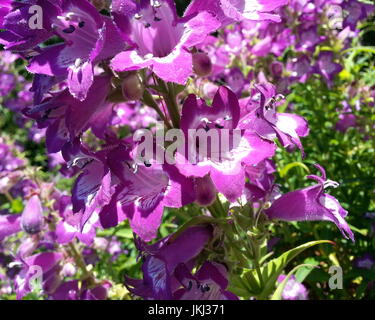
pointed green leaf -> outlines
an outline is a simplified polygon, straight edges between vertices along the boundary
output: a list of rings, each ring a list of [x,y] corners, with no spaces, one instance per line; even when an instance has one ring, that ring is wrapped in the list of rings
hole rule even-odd
[[[251,295],[256,295],[260,299],[264,299],[268,297],[271,293],[275,285],[277,279],[282,272],[285,268],[294,258],[305,250],[313,246],[326,243],[335,244],[331,241],[327,240],[321,240],[317,241],[312,241],[299,246],[288,251],[283,254],[277,258],[270,260],[268,263],[261,267],[261,273],[263,280],[264,286],[261,291],[261,293],[257,292],[256,288],[248,293]],[[260,283],[259,278],[255,269],[246,269],[241,276],[244,281],[248,281],[246,280],[249,279],[249,273],[251,273],[251,277],[254,277],[258,283]]]

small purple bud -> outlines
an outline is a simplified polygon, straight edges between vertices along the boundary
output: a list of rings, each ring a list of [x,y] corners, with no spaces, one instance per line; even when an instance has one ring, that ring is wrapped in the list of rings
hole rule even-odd
[[[201,77],[208,76],[212,71],[212,63],[210,58],[209,58],[207,54],[200,52],[193,54],[193,69],[195,73],[199,76],[203,76]]]
[[[215,201],[216,199],[216,195],[217,191],[209,175],[204,176],[206,177],[200,178],[196,178],[195,181],[195,189],[197,196],[196,203],[197,203],[202,206],[208,206],[212,205]]]
[[[42,229],[43,225],[43,211],[41,203],[38,195],[33,195],[28,201],[25,207],[21,217],[21,224],[22,228],[26,233],[31,234],[35,234],[39,233]]]
[[[278,62],[279,61],[275,61],[271,63],[270,67],[270,71],[275,78],[280,78],[282,76],[283,68],[283,67],[282,63]]]
[[[137,74],[135,73],[131,73],[125,77],[122,82],[122,93],[125,100],[129,101],[140,100],[143,95],[144,91],[144,87],[141,80]]]

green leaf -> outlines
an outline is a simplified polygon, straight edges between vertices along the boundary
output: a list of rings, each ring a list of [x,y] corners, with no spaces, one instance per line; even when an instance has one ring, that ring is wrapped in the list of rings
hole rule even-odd
[[[367,236],[368,232],[368,230],[366,229],[360,229],[350,224],[348,224],[351,229],[356,232],[362,235],[363,236]]]
[[[333,242],[328,240],[320,240],[318,241],[312,241],[299,246],[284,253],[277,258],[270,260],[266,265],[262,266],[260,270],[263,280],[264,285],[261,290],[257,290],[260,285],[258,285],[253,289],[249,292],[249,296],[257,296],[258,299],[265,299],[271,294],[274,287],[277,279],[282,272],[289,263],[298,255],[307,249],[313,246],[326,243],[333,244]],[[254,278],[256,279],[257,284],[261,283],[255,269],[246,269],[241,276],[243,280],[250,284],[247,280]]]
[[[120,237],[128,239],[133,239],[133,233],[132,229],[128,228],[123,228],[125,229],[121,229],[117,231],[116,231],[115,235],[118,237]]]
[[[315,259],[316,258],[310,257],[306,259],[305,258],[304,263],[305,267],[302,267],[298,269],[295,275],[298,282],[302,283],[312,271],[314,269],[309,266],[318,266],[319,263],[320,262]]]
[[[295,167],[300,167],[306,171],[308,173],[310,172],[308,167],[304,164],[301,162],[296,161],[288,164],[279,171],[280,177],[282,178],[286,176],[290,169],[294,168]]]
[[[23,204],[22,199],[18,198],[16,199],[14,199],[11,204],[11,208],[12,212],[17,213],[18,213],[22,212],[24,208]]]

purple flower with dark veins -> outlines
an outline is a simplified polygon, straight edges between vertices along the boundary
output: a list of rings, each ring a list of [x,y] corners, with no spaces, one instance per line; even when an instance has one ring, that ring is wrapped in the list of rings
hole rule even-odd
[[[125,43],[116,40],[121,36],[111,18],[101,15],[91,3],[85,0],[61,0],[57,1],[47,0],[30,0],[23,3],[13,2],[14,8],[4,19],[4,27],[6,31],[1,33],[0,36],[7,49],[19,50],[27,56],[32,57],[27,68],[29,72],[50,76],[55,76],[61,79],[67,79],[68,88],[73,97],[81,101],[85,100],[88,92],[94,80],[94,66],[102,60],[112,57],[125,48]],[[43,14],[43,29],[33,29],[28,26],[28,22],[31,16],[28,11],[33,4],[41,5]],[[36,46],[55,35],[64,40],[63,44],[57,44],[41,48]]]
[[[224,265],[214,262],[205,262],[193,276],[185,264],[180,264],[175,271],[175,275],[177,279],[183,287],[175,292],[174,293],[174,299],[181,300],[238,300],[238,297],[229,291],[226,290],[229,284],[227,270]]]
[[[332,187],[336,188],[340,185],[336,182],[331,180],[327,180],[325,171],[321,166],[316,164],[315,166],[320,170],[322,176],[310,175],[306,177],[317,181],[318,183],[310,187],[286,193],[275,200],[272,204],[270,208],[265,211],[266,215],[271,219],[274,219],[286,221],[313,221],[320,220],[333,222],[340,230],[343,236],[347,239],[349,238],[354,242],[354,235],[344,218],[347,216],[348,212],[344,209],[342,207],[336,198],[324,192],[325,188]]]
[[[152,160],[145,161],[145,164],[136,164],[132,156],[132,150],[124,145],[120,145],[108,154],[108,164],[114,179],[118,182],[110,202],[102,208],[99,214],[102,226],[107,227],[112,227],[118,224],[122,220],[128,217],[130,225],[134,232],[140,236],[144,241],[149,241],[156,237],[158,229],[161,223],[164,207],[179,208],[194,201],[195,197],[193,179],[188,178],[179,173],[176,167],[167,164],[161,165]]]
[[[71,96],[68,89],[53,94],[51,98],[46,99],[39,104],[31,107],[25,108],[24,112],[27,116],[36,120],[39,128],[43,128],[48,127],[46,133],[46,144],[48,153],[55,153],[61,150],[65,143],[74,140],[90,127],[93,129],[94,134],[100,136],[103,134],[106,122],[112,111],[113,104],[106,103],[106,98],[110,91],[110,78],[107,76],[96,76],[92,84],[84,101],[80,101]]]
[[[60,11],[58,1],[48,0],[27,0],[22,2],[18,1],[13,1],[3,0],[0,5],[0,27],[5,30],[0,33],[0,43],[5,45],[5,49],[26,53],[26,55],[35,53],[33,50],[36,46],[53,36],[51,23],[52,19],[59,15]],[[29,12],[30,6],[37,5],[41,7],[43,14],[43,29],[32,29],[29,25],[29,21],[32,15]]]
[[[255,86],[258,93],[249,99],[247,105],[243,107],[242,113],[244,114],[240,121],[239,128],[248,130],[252,130],[257,133],[260,137],[271,140],[278,138],[282,145],[285,147],[296,145],[300,150],[304,156],[303,147],[299,137],[306,137],[310,131],[306,120],[301,116],[289,113],[276,113],[276,105],[279,99],[283,99],[282,95],[277,95],[275,88],[271,83],[262,83]]]
[[[112,6],[112,11],[115,17],[115,20],[125,34],[131,49],[120,53],[111,61],[112,68],[116,71],[127,71],[150,67],[157,76],[166,81],[185,84],[187,79],[193,72],[193,66],[192,55],[189,51],[189,49],[203,42],[208,35],[220,27],[220,23],[208,12],[201,12],[193,17],[180,19],[177,16],[175,5],[173,1],[167,0],[153,1],[143,0],[138,4],[130,0],[114,0]]]
[[[67,162],[69,167],[74,166],[80,168],[82,172],[75,181],[72,191],[72,196],[71,200],[73,214],[83,210],[86,213],[82,216],[81,227],[83,228],[85,223],[88,221],[95,209],[99,208],[109,202],[111,186],[111,174],[105,160],[105,153],[106,151],[94,153],[81,144],[78,139],[71,143],[65,145],[62,152],[64,158]]]
[[[195,259],[201,252],[212,237],[212,226],[194,226],[187,229],[178,235],[171,235],[163,239],[152,245],[148,245],[136,239],[137,248],[141,251],[144,261],[142,265],[143,280],[126,278],[126,284],[130,292],[145,299],[168,300],[173,299],[173,292],[177,290],[181,285],[176,278],[175,273],[176,268],[182,263],[188,266],[188,271],[194,267]]]
[[[275,143],[261,138],[254,132],[250,130],[242,130],[238,126],[240,115],[239,103],[235,94],[226,87],[220,87],[213,100],[212,107],[207,106],[203,99],[197,100],[196,95],[189,95],[185,101],[183,107],[181,121],[181,128],[186,140],[184,153],[177,149],[176,158],[176,165],[181,173],[188,177],[202,177],[209,175],[218,191],[224,194],[229,201],[234,202],[241,196],[245,186],[245,174],[244,165],[254,165],[267,158],[273,156],[275,149]]]
[[[246,170],[246,175],[249,180],[245,185],[245,194],[248,200],[252,202],[262,199],[266,199],[273,192],[274,182],[275,178],[273,174],[276,170],[275,165],[272,160],[267,159],[254,166],[247,166],[245,170]]]
[[[59,208],[59,213],[63,219],[57,223],[55,232],[56,234],[56,242],[61,244],[65,244],[70,242],[76,237],[83,243],[87,245],[91,245],[96,234],[96,230],[95,225],[98,220],[97,212],[94,212],[87,221],[81,229],[82,213],[73,214],[70,202],[70,197],[64,196],[60,199]]]

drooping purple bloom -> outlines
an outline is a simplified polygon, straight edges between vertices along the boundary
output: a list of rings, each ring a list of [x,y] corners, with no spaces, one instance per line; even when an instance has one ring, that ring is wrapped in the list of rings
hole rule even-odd
[[[110,90],[110,78],[107,76],[98,76],[94,78],[93,83],[89,90],[85,101],[80,101],[71,96],[67,89],[57,93],[50,98],[45,100],[41,104],[27,108],[23,111],[27,116],[37,120],[39,128],[48,127],[46,133],[46,145],[49,153],[59,152],[65,143],[72,141],[90,127],[98,129],[92,131],[101,135],[101,128],[106,127],[103,123],[107,124],[107,117],[102,115],[112,112],[112,105],[104,102]]]
[[[258,93],[249,99],[246,107],[245,105],[241,113],[245,115],[241,119],[239,126],[242,129],[252,130],[257,133],[260,137],[271,140],[278,138],[282,145],[285,147],[296,145],[304,155],[303,147],[299,137],[306,137],[310,131],[306,120],[301,116],[289,113],[276,113],[276,105],[278,98],[283,97],[280,95],[276,95],[275,87],[269,83],[262,83],[255,86],[258,92]]]
[[[175,271],[175,275],[177,279],[183,287],[174,292],[174,299],[181,300],[238,300],[238,297],[229,291],[226,290],[229,284],[227,270],[224,265],[214,262],[205,262],[193,276],[185,264],[180,264]]]
[[[187,178],[179,173],[176,167],[167,164],[161,165],[151,160],[143,164],[137,164],[131,154],[131,150],[124,145],[121,145],[108,155],[108,163],[112,173],[115,175],[119,182],[109,204],[102,208],[100,215],[100,220],[103,226],[110,227],[117,225],[120,220],[126,215],[134,232],[140,236],[144,241],[149,241],[156,237],[157,231],[160,225],[164,207],[179,208],[192,202],[195,200],[194,188],[192,179]],[[120,202],[121,207],[117,206]]]
[[[188,51],[190,48],[203,42],[207,35],[219,28],[220,24],[209,12],[202,12],[190,19],[181,19],[177,18],[175,6],[173,1],[165,0],[157,1],[157,4],[149,1],[143,1],[137,5],[134,1],[116,0],[113,4],[112,10],[115,14],[115,19],[118,24],[126,24],[126,31],[131,45],[131,49],[120,53],[112,60],[112,66],[115,71],[125,71],[136,70],[147,67],[151,67],[154,73],[165,81],[185,84],[188,77],[192,74],[193,70],[192,54]]]
[[[248,200],[252,202],[262,199],[266,199],[271,193],[273,189],[274,183],[275,178],[273,174],[276,171],[275,164],[270,160],[267,159],[254,166],[247,166],[245,170],[246,170],[246,177],[250,180],[245,185],[245,194]]]
[[[198,52],[193,54],[193,59],[192,57],[193,65],[193,69],[195,74],[199,76],[204,77],[210,75],[212,71],[212,64],[211,60],[206,53],[200,52]]]
[[[98,220],[97,212],[93,212],[93,213],[87,221],[81,228],[82,213],[73,214],[70,204],[65,206],[60,204],[59,208],[60,214],[63,220],[57,223],[56,230],[55,229],[56,237],[56,242],[61,244],[65,244],[70,242],[76,237],[82,242],[87,245],[91,245],[96,234],[95,224]],[[60,201],[70,201],[70,197],[64,196]]]
[[[81,101],[85,100],[89,90],[94,80],[94,67],[99,61],[112,57],[125,48],[121,41],[116,41],[120,36],[119,32],[111,19],[99,14],[94,6],[85,0],[64,0],[58,8],[59,11],[57,15],[50,18],[50,23],[53,33],[65,40],[63,44],[54,45],[40,50],[40,54],[34,57],[28,67],[29,72],[65,78],[66,78],[70,93],[76,98]]]
[[[68,166],[72,166],[80,168],[82,172],[75,181],[72,191],[72,196],[71,200],[73,213],[76,213],[80,211],[85,211],[81,227],[86,223],[95,209],[101,207],[109,202],[111,182],[111,175],[105,161],[105,151],[94,153],[81,144],[79,140],[76,140],[72,142],[74,143],[66,144],[62,152],[64,159],[68,162]]]
[[[275,79],[280,79],[282,75],[283,71],[284,68],[282,63],[278,61],[275,61],[270,64],[270,68],[269,68],[272,75]]]
[[[329,187],[336,187],[339,185],[336,181],[327,180],[325,170],[319,165],[315,165],[320,171],[323,176],[309,175],[307,177],[318,182],[318,183],[310,187],[290,192],[283,195],[274,201],[269,209],[265,211],[266,215],[271,219],[274,219],[288,221],[312,221],[319,220],[330,221],[336,224],[345,238],[349,238],[354,242],[354,235],[344,218],[347,216],[348,212],[344,209],[341,206],[337,199],[323,191]]]
[[[26,239],[22,241],[21,245],[18,247],[17,252],[17,256],[16,254],[17,259],[22,260],[31,255],[37,248],[40,243],[39,240],[41,239],[38,237],[27,237]]]
[[[221,76],[221,74],[225,72],[227,66],[230,62],[230,52],[223,46],[218,46],[218,38],[211,36],[207,36],[205,40],[200,44],[199,48],[203,51],[207,53],[210,59],[213,66],[211,76]]]
[[[262,39],[254,45],[251,49],[251,53],[258,57],[263,57],[269,54],[271,49],[273,45],[273,40],[271,36],[268,36]]]
[[[145,299],[154,299],[161,300],[173,298],[173,293],[180,285],[174,275],[175,270],[177,266],[183,263],[192,267],[194,266],[194,260],[201,252],[212,236],[212,226],[194,226],[182,232],[174,240],[172,235],[150,246],[148,246],[142,242],[137,245],[143,251],[144,261],[142,266],[143,280],[126,278],[126,283],[130,292]]]

